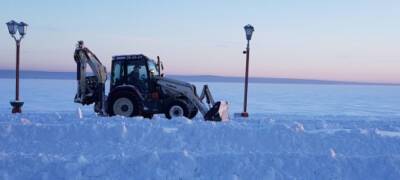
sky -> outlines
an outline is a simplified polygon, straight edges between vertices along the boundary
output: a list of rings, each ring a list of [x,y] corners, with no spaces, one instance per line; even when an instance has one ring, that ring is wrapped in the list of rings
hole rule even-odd
[[[3,28],[0,27],[0,69],[15,69],[15,44],[8,33],[5,23],[11,20],[23,21],[29,24],[28,31],[22,42],[21,49],[21,69],[28,70],[61,71],[75,71],[76,67],[73,57],[74,48],[78,40],[84,40],[87,47],[93,51],[110,71],[111,59],[113,55],[142,53],[152,58],[160,57],[164,64],[166,74],[201,75],[244,76],[245,64],[245,56],[242,52],[246,45],[245,35],[243,25],[252,24],[255,29],[251,42],[250,77],[272,77],[371,82],[400,83],[400,0],[336,0],[332,1],[310,0],[248,0],[194,1],[162,0],[158,1],[150,0],[137,1],[133,0],[60,0],[0,0],[0,23],[3,22]]]

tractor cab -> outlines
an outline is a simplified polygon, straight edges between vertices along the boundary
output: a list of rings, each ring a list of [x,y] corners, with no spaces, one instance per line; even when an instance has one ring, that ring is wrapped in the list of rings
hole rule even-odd
[[[155,81],[156,77],[159,77],[161,71],[158,64],[154,60],[149,58],[141,54],[136,55],[123,55],[113,56],[112,63],[110,90],[111,92],[115,88],[124,85],[133,85],[139,90],[141,94],[145,95],[150,93],[156,89],[154,89]]]

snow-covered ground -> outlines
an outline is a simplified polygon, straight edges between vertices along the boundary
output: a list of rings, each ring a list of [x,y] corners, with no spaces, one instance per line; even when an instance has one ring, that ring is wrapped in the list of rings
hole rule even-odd
[[[8,102],[13,96],[13,80],[0,80],[2,86],[0,92],[0,179],[400,179],[400,92],[400,87],[376,86],[337,86],[252,84],[250,88],[249,107],[251,119],[233,119],[229,122],[219,123],[202,121],[199,115],[194,121],[183,118],[168,120],[158,115],[151,120],[141,118],[105,117],[98,117],[92,112],[90,107],[81,107],[72,103],[75,86],[75,81],[37,80],[23,80],[22,96],[26,104],[22,115],[11,115]],[[240,111],[242,99],[242,86],[238,84],[211,83],[211,88],[216,99],[227,99],[231,105],[231,113]]]

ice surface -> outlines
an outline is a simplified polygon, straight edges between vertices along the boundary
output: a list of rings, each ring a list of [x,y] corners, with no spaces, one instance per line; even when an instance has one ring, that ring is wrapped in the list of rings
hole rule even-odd
[[[167,120],[161,115],[157,115],[151,120],[139,117],[132,118],[116,117],[97,117],[90,107],[82,107],[72,103],[75,90],[75,81],[39,80],[23,80],[21,94],[25,103],[22,115],[11,115],[8,102],[13,96],[13,80],[0,80],[3,86],[0,90],[0,179],[400,179],[400,94],[400,87],[378,86],[332,86],[251,84],[250,89],[249,104],[250,116],[249,120],[235,119],[225,123],[205,122],[198,116],[193,120],[182,118]],[[213,83],[209,85],[215,98],[230,100],[231,113],[240,112],[242,99],[241,85],[232,83],[224,84]]]
[[[400,86],[382,86],[332,85],[305,85],[283,84],[249,84],[248,110],[250,114],[284,114],[307,115],[339,115],[372,116],[380,116],[384,115],[393,116],[400,116]],[[24,112],[55,112],[76,111],[79,106],[72,102],[76,92],[76,81],[72,80],[43,80],[21,79],[21,99],[26,102],[23,107]],[[208,83],[215,100],[228,100],[231,113],[238,113],[242,111],[243,107],[243,85],[238,83]],[[14,99],[14,80],[10,79],[0,79],[0,112],[11,110],[9,101]],[[85,106],[81,110],[92,112],[92,107]],[[200,89],[204,83],[194,83]],[[106,88],[108,91],[108,84]]]

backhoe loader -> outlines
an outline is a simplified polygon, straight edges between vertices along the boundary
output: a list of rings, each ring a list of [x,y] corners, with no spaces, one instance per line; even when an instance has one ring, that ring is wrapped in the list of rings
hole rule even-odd
[[[229,119],[228,104],[226,101],[221,101],[215,102],[207,85],[204,85],[200,95],[197,94],[195,86],[189,83],[164,77],[162,72],[163,66],[158,56],[157,62],[142,54],[118,55],[112,57],[112,65],[110,79],[110,86],[109,93],[105,95],[105,86],[107,78],[107,73],[106,68],[100,61],[95,54],[85,47],[83,41],[79,41],[76,47],[74,55],[74,59],[77,65],[77,92],[73,101],[85,105],[94,104],[94,111],[100,115],[109,116],[117,115],[130,117],[135,116],[142,116],[146,118],[152,118],[154,114],[164,114],[166,118],[170,119],[174,117],[180,117],[182,116],[193,119],[199,111],[205,120],[216,121],[225,121]],[[87,69],[90,68],[91,72]]]

